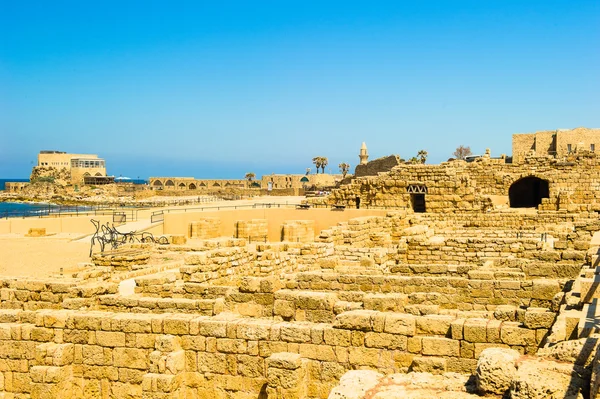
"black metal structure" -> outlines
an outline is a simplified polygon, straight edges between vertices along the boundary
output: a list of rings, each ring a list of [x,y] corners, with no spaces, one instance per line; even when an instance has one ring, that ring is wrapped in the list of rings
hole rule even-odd
[[[100,246],[101,252],[104,252],[106,245],[109,244],[112,250],[117,249],[120,245],[137,242],[146,243],[153,243],[165,245],[169,243],[167,237],[163,236],[156,238],[151,233],[145,232],[139,232],[133,231],[126,233],[119,232],[113,225],[111,226],[108,221],[105,225],[102,225],[99,220],[91,219],[92,224],[96,227],[96,231],[91,238],[90,257],[92,256],[93,248],[96,241]]]

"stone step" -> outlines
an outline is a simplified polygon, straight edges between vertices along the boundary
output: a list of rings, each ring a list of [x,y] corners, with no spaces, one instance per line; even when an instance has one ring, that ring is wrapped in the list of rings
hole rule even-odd
[[[580,298],[580,303],[589,303],[596,298],[600,298],[600,288],[599,290],[600,282],[600,275],[595,275],[591,278],[581,278],[577,280],[579,280]]]
[[[598,305],[598,298],[594,298],[592,302],[584,305],[579,321],[578,328],[578,338],[583,338],[588,337],[592,334],[600,332],[600,308]]]

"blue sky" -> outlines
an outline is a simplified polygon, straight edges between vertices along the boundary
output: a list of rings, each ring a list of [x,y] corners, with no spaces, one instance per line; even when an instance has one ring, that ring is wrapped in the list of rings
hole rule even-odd
[[[333,173],[341,161],[356,166],[361,141],[366,141],[372,159],[391,154],[409,158],[422,148],[429,152],[428,164],[445,161],[459,144],[469,145],[475,154],[490,148],[493,156],[511,152],[511,134],[583,126],[600,128],[600,3],[596,1],[511,0],[363,1],[56,1],[0,0],[0,177],[27,177],[40,149],[52,149],[80,153],[95,153],[107,160],[108,174],[134,176],[193,176],[201,178],[242,178],[245,173],[303,173],[315,155],[327,156]]]

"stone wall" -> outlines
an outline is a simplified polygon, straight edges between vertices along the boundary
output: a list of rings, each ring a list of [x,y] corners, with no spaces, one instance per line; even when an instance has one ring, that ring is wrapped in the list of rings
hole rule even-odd
[[[532,176],[547,181],[549,186],[549,198],[543,200],[540,209],[549,210],[563,210],[571,212],[593,211],[600,210],[600,199],[594,194],[598,191],[597,182],[600,178],[600,159],[594,154],[579,154],[568,162],[551,158],[526,158],[522,164],[506,164],[484,157],[475,162],[453,161],[435,165],[398,165],[389,172],[384,174],[354,179],[351,184],[343,186],[333,191],[329,198],[330,204],[344,204],[355,207],[357,196],[361,199],[361,207],[381,207],[406,209],[412,207],[411,193],[414,187],[426,190],[425,198],[426,212],[449,213],[464,211],[488,211],[494,208],[492,197],[508,196],[511,185],[525,177]]]
[[[190,223],[188,231],[188,237],[193,238],[206,239],[215,238],[219,237],[221,219],[214,217],[207,217]]]
[[[514,134],[512,144],[513,163],[522,163],[528,154],[532,153],[538,156],[550,156],[560,158],[568,156],[570,152],[583,152],[591,150],[591,145],[600,145],[600,129],[581,128],[547,131],[541,131],[533,133],[519,134]],[[568,150],[570,145],[571,151]]]
[[[370,161],[366,164],[358,164],[355,168],[354,177],[375,176],[382,172],[388,172],[394,167],[401,164],[400,158],[397,154],[384,157],[380,158]]]
[[[281,240],[285,242],[310,242],[314,241],[314,220],[291,220],[283,223],[282,227]]]
[[[463,320],[444,316],[417,316],[387,312],[367,311],[352,311],[339,314],[333,324],[279,322],[262,319],[248,319],[235,316],[215,317],[181,314],[157,314],[137,315],[126,313],[69,311],[43,311],[29,312],[0,310],[1,358],[3,362],[1,391],[34,399],[52,397],[77,398],[127,397],[132,398],[163,398],[190,395],[217,397],[234,394],[238,398],[256,398],[267,386],[276,389],[277,384],[267,382],[276,372],[273,362],[284,353],[294,353],[305,362],[306,373],[301,381],[305,384],[304,398],[324,398],[345,371],[358,368],[371,368],[385,373],[405,371],[410,367],[437,368],[445,371],[472,372],[476,364],[476,358],[482,350],[493,345],[510,347],[522,353],[533,353],[545,334],[552,319],[543,312],[531,312],[527,317],[528,323],[478,319]],[[279,388],[292,388],[283,384]]]
[[[235,221],[235,238],[242,238],[246,239],[250,242],[255,241],[266,241],[268,233],[268,221],[265,219],[251,219],[253,220],[241,221]]]

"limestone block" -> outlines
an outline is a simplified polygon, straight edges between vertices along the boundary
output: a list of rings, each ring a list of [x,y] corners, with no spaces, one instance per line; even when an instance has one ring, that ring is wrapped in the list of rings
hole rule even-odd
[[[430,337],[422,337],[422,355],[441,356],[451,356],[460,357],[460,345],[459,341],[451,339],[446,338]]]
[[[146,350],[134,348],[115,348],[113,352],[114,362],[115,367],[121,367],[139,369],[147,369],[149,362],[149,354]]]
[[[463,332],[464,326],[466,319],[457,319],[453,320],[450,326],[451,338],[457,340],[462,340],[463,338]]]
[[[543,299],[550,300],[560,291],[560,287],[557,281],[549,280],[533,280],[532,298],[537,299]]]
[[[416,334],[439,335],[446,335],[450,329],[450,326],[454,318],[453,316],[439,315],[426,315],[428,316],[416,317]]]
[[[378,348],[389,349],[407,351],[407,337],[402,335],[391,334],[375,332],[369,332],[365,334],[365,347]]]
[[[516,315],[516,310],[515,306],[509,305],[499,305],[494,311],[494,315],[495,319],[499,320],[508,321],[515,321]]]
[[[533,308],[531,307],[526,310],[524,322],[525,327],[532,329],[537,329],[542,328],[549,329],[552,325],[556,317],[556,314],[544,308]]]
[[[206,217],[190,223],[188,230],[188,236],[191,238],[206,239],[215,238],[219,236],[220,232],[221,219],[216,217]]]
[[[574,398],[583,397],[582,393],[587,391],[589,382],[582,376],[581,369],[577,369],[571,364],[560,363],[541,359],[526,359],[519,363],[516,375],[511,385],[510,397],[516,399],[569,398]]]
[[[487,342],[487,329],[488,319],[470,318],[465,321],[463,330],[464,338],[466,341],[474,343],[482,343]]]
[[[29,228],[28,233],[24,236],[29,237],[42,237],[46,235],[46,228]]]
[[[435,374],[441,374],[446,372],[447,368],[447,360],[444,358],[432,356],[415,356],[412,363],[410,367],[410,371],[415,372],[423,372]]]
[[[286,342],[305,343],[311,342],[311,328],[309,324],[291,323],[285,323],[281,325],[280,332],[281,339]]]
[[[366,310],[357,310],[342,313],[336,316],[333,326],[336,328],[340,328],[344,329],[366,331],[373,331],[374,319],[378,312]]]
[[[181,349],[181,340],[179,336],[169,335],[160,335],[156,337],[155,344],[155,349],[162,352],[170,352],[177,351]]]
[[[187,243],[187,239],[185,235],[169,235],[168,238],[169,242],[174,245],[183,245]]]
[[[501,327],[500,336],[502,342],[509,345],[530,346],[536,345],[536,338],[534,330],[530,330],[526,328],[521,327],[521,324],[517,322],[504,322]]]
[[[251,219],[253,220],[235,221],[235,237],[248,239],[249,242],[264,241],[268,234],[268,221],[265,219]]]
[[[125,333],[121,332],[103,331],[96,331],[96,341],[98,345],[106,347],[125,347]]]
[[[498,320],[489,320],[487,324],[486,331],[486,342],[491,343],[501,343],[501,339],[500,335],[502,323],[502,321]]]
[[[306,396],[305,393],[306,386],[305,381],[306,371],[301,362],[298,366],[299,359],[297,354],[286,353],[284,354],[275,354],[268,358],[266,363],[267,365],[267,381],[268,385],[278,397],[282,397],[298,399]],[[273,356],[276,358],[272,359]]]
[[[516,374],[516,363],[520,356],[518,352],[510,349],[492,348],[488,348],[483,351],[479,357],[477,364],[476,377],[478,391],[482,394],[493,394],[504,395],[509,388]]]
[[[415,316],[406,314],[396,313],[387,313],[385,316],[384,332],[388,333],[405,335],[408,336],[414,336],[416,332],[416,320]]]
[[[376,310],[382,312],[400,312],[404,310],[404,306],[408,303],[408,297],[404,294],[366,294],[363,300],[365,309]]]
[[[287,242],[310,242],[314,241],[314,220],[292,220],[288,221],[285,221],[282,226],[282,241]]]

